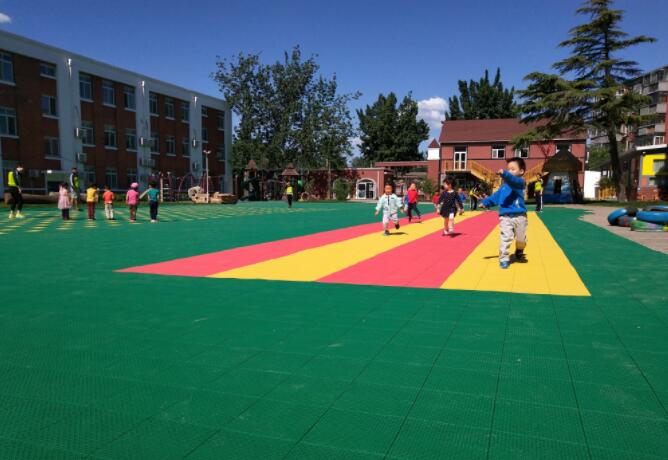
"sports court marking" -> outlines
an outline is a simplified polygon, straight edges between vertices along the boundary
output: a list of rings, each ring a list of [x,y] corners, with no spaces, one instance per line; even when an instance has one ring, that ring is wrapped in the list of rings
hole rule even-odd
[[[547,228],[535,213],[529,213],[528,244],[526,254],[529,262],[525,264],[513,263],[508,270],[501,270],[498,265],[498,214],[491,212],[473,211],[457,218],[457,237],[441,236],[442,219],[438,217],[427,219],[419,224],[402,225],[401,229],[388,237],[381,235],[379,223],[367,224],[164,262],[119,270],[123,272],[199,277],[337,283],[522,293],[577,296],[590,296],[589,292],[576,271]]]

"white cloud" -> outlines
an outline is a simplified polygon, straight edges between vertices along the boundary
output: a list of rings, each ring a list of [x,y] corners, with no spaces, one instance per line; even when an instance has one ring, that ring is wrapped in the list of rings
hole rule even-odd
[[[444,121],[445,113],[448,109],[448,103],[446,99],[437,96],[431,98],[418,101],[418,119],[424,120],[429,126],[431,131],[440,130],[443,119]]]
[[[0,24],[5,24],[10,23],[12,22],[12,18],[6,14],[0,12]]]

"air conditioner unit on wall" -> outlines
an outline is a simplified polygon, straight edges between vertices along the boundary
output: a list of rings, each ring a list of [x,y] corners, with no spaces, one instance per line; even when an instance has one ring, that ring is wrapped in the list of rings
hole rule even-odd
[[[87,160],[87,154],[85,153],[77,153],[76,156],[76,160],[79,162],[85,163]]]

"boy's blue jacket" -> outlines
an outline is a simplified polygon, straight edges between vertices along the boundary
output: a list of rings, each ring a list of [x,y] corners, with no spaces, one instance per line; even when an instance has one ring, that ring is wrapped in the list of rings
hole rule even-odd
[[[482,204],[486,207],[500,205],[499,215],[512,215],[526,213],[527,211],[525,204],[524,197],[525,182],[523,178],[514,176],[505,170],[502,175],[504,183],[494,194],[482,200]]]

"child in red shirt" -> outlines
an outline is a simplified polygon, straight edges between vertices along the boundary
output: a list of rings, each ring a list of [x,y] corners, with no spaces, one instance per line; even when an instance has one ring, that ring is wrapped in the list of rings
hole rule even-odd
[[[115,220],[114,215],[114,211],[113,204],[115,196],[113,192],[110,190],[109,186],[105,186],[103,196],[104,203],[105,215],[108,220]]]

